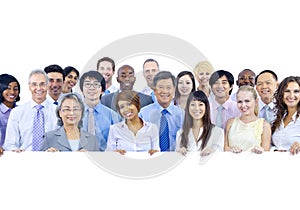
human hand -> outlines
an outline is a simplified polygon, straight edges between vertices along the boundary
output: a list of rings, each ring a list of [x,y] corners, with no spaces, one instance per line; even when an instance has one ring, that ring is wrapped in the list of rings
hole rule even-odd
[[[127,150],[115,150],[115,152],[117,152],[121,154],[121,155],[125,155],[126,151]]]
[[[78,152],[87,152],[87,150],[85,149],[82,149],[78,150]]]
[[[184,156],[186,156],[186,155],[188,151],[187,148],[183,147],[180,147],[182,148],[178,148],[180,149],[176,151],[180,153]]]
[[[12,152],[20,153],[26,150],[22,149],[15,149],[11,151],[14,151]]]
[[[212,146],[214,145],[207,147],[203,149],[200,153],[200,156],[207,156],[215,152],[216,150],[216,146]]]
[[[258,154],[262,154],[264,152],[264,148],[263,148],[260,146],[254,146],[256,147],[252,148],[251,152]]]
[[[148,152],[150,155],[150,156],[154,154],[155,152],[159,152],[159,150],[150,149]]]
[[[230,151],[234,153],[241,153],[243,150],[240,148],[236,146],[234,146],[230,148]]]
[[[297,155],[300,150],[300,144],[298,142],[294,142],[291,146],[289,152],[290,150],[290,154],[295,155],[296,153]]]
[[[59,152],[59,150],[53,147],[49,148],[46,150],[44,151],[47,152]]]
[[[4,152],[4,150],[1,146],[0,148],[0,156],[2,156]]]

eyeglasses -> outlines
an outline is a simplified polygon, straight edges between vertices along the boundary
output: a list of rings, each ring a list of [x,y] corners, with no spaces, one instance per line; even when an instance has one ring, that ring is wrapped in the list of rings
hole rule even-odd
[[[86,82],[88,83],[84,83],[84,87],[89,88],[91,88],[92,85],[94,88],[98,88],[102,85],[99,83],[92,83]]]
[[[41,87],[39,88],[44,88],[48,85],[44,82],[42,82],[38,84],[39,83],[33,82],[30,84],[31,87],[36,88]]]
[[[81,108],[72,108],[74,109],[68,108],[63,108],[60,110],[64,113],[71,113],[69,112],[80,113],[82,111]]]

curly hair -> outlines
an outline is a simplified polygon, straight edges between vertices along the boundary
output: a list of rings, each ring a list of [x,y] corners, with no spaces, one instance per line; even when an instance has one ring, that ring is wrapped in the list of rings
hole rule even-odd
[[[286,89],[289,83],[294,82],[298,83],[299,87],[300,85],[300,77],[296,76],[289,76],[282,80],[277,89],[274,95],[275,101],[276,118],[272,125],[272,133],[277,129],[279,128],[282,121],[285,115],[289,113],[288,112],[287,106],[284,102],[284,92]],[[300,110],[300,103],[298,103],[297,110],[296,118],[300,117],[299,116]]]

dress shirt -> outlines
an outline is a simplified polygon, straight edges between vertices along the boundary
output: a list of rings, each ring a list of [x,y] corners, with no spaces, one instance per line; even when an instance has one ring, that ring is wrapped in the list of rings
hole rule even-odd
[[[95,129],[95,135],[99,143],[100,151],[105,151],[108,135],[110,128],[111,125],[117,123],[121,121],[121,117],[116,112],[109,108],[103,105],[99,102],[94,108]],[[88,131],[88,116],[89,110],[87,105],[85,105],[85,110],[83,118],[83,130]]]
[[[143,121],[143,126],[135,135],[128,127],[124,120],[122,122],[112,125],[110,128],[108,139],[107,147],[106,151],[124,150],[132,152],[147,152],[151,149],[160,150],[159,144],[159,140],[158,129],[156,125],[148,122]]]
[[[6,129],[8,120],[11,110],[11,108],[7,107],[4,103],[0,103],[0,147],[3,146],[5,138]]]
[[[32,137],[33,125],[35,109],[36,102],[32,100],[28,102],[17,107],[12,110],[8,121],[4,146],[5,149],[11,151],[9,150],[22,149],[28,151],[32,151]],[[56,106],[47,100],[40,104],[44,106],[42,110],[45,118],[45,132],[53,130],[57,127],[57,117],[55,112]]]
[[[211,131],[211,136],[210,136],[206,145],[206,147],[212,146],[216,146],[217,151],[223,151],[224,149],[224,131],[223,129],[216,126],[214,126]],[[200,151],[202,140],[199,141],[197,146],[193,133],[192,129],[190,129],[188,136],[188,145],[187,147],[188,151],[192,152],[196,152]],[[181,129],[177,132],[176,139],[176,150],[177,152],[180,148],[181,147],[180,144],[182,136],[183,129]],[[199,139],[202,134],[203,130],[203,128],[200,128],[200,131],[198,136],[197,139]]]
[[[238,117],[240,116],[240,112],[237,106],[237,103],[233,101],[229,98],[223,105],[222,103],[223,109],[222,118],[223,120],[221,129],[222,128],[224,129],[226,126],[227,121],[231,118]],[[217,110],[220,105],[215,99],[211,98],[209,98],[210,105],[211,119],[212,123],[215,124],[216,124],[216,122],[218,110]]]
[[[103,95],[107,95],[111,93],[117,92],[119,89],[119,88],[113,85],[110,86],[110,87],[106,89],[104,93],[103,92],[102,97]]]
[[[51,103],[56,105],[58,105],[54,103],[54,102],[58,103],[59,99],[62,97],[63,93],[61,93],[57,101],[55,101],[48,93],[47,96],[47,100]]]
[[[275,131],[272,136],[272,141],[274,145],[274,149],[281,150],[289,150],[291,146],[294,142],[299,142],[300,144],[300,118],[299,116],[296,120],[296,114],[298,113],[295,113],[292,118],[293,121],[289,122],[289,123],[285,128],[284,126],[283,119],[282,121],[279,128],[275,130]]]
[[[168,123],[169,129],[169,133],[170,147],[169,151],[175,151],[176,143],[176,134],[179,129],[182,128],[183,121],[184,117],[184,111],[180,108],[172,103],[170,103],[169,107],[166,108],[168,112],[165,116],[166,116]],[[146,106],[141,109],[139,113],[139,116],[147,122],[150,122],[156,124],[159,129],[160,125],[161,112],[164,108],[159,105],[157,101],[153,102],[155,103]]]
[[[269,110],[268,108],[268,113],[269,121],[267,121],[271,124],[276,119],[275,106],[274,102],[272,102],[267,105],[271,108]],[[259,110],[258,117],[263,118],[264,116],[265,108],[264,108],[266,104],[259,99]]]

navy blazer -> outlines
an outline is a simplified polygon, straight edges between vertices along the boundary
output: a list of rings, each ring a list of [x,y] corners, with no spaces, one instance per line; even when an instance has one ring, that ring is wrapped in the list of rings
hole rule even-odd
[[[119,91],[113,93],[111,93],[107,95],[102,96],[101,99],[101,103],[106,106],[112,109],[117,112],[118,112],[116,106],[116,98],[119,93]],[[138,92],[138,95],[140,99],[140,102],[141,108],[148,105],[153,103],[152,97],[148,95],[144,94],[140,92]]]
[[[63,126],[59,128],[45,133],[43,137],[43,141],[40,148],[40,151],[45,151],[50,148],[53,147],[59,150],[60,151],[72,151],[71,147],[67,139],[67,137]],[[95,136],[81,129],[80,134],[79,150],[84,149],[88,151],[99,151],[99,144]]]

